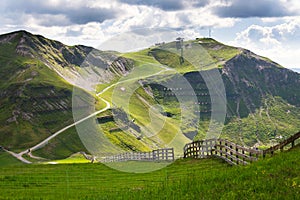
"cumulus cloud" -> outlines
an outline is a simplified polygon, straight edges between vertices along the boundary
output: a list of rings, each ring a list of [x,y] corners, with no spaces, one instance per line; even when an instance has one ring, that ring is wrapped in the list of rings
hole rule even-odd
[[[54,25],[85,24],[91,22],[102,22],[108,19],[112,19],[117,17],[117,10],[113,8],[97,7],[93,7],[85,2],[80,0],[76,2],[74,1],[62,1],[52,0],[48,1],[30,0],[25,1],[21,0],[12,1],[8,0],[4,0],[5,4],[5,9],[4,9],[7,14],[18,14],[20,15],[25,14],[30,15],[37,19],[45,18],[41,21],[40,19],[41,25]],[[60,18],[60,21],[55,19]],[[47,19],[50,22],[46,22]],[[53,19],[50,18],[53,17]]]
[[[112,0],[104,2],[100,0],[93,0],[89,1],[79,0],[74,1],[70,0],[50,0],[46,1],[34,0],[16,0],[14,1],[8,0],[1,1],[3,12],[0,23],[4,24],[1,29],[3,30],[9,26],[15,25],[18,27],[26,27],[27,30],[37,29],[44,30],[48,27],[54,27],[59,26],[66,34],[66,36],[75,35],[79,36],[82,31],[78,30],[74,31],[70,31],[74,25],[81,25],[83,30],[86,24],[96,22],[103,33],[113,35],[121,32],[143,28],[164,27],[178,29],[186,29],[216,26],[231,26],[235,20],[223,19],[212,14],[209,9],[210,4],[210,0],[167,0],[163,1],[157,0],[152,1],[140,0]],[[178,10],[175,12],[168,12],[171,10]]]
[[[244,18],[255,17],[278,17],[298,15],[300,14],[298,11],[293,10],[293,8],[289,7],[288,6],[285,1],[281,0],[253,0],[249,1],[241,0],[228,0],[227,3],[217,6],[213,9],[214,13],[220,17]]]
[[[22,1],[24,0],[3,0],[1,2],[3,11],[0,15],[0,24],[1,25],[0,32],[7,32],[19,29],[25,29],[31,32],[41,34],[52,39],[56,39],[71,45],[80,43],[96,47],[102,42],[113,36],[124,32],[133,31],[140,31],[145,28],[168,28],[172,30],[189,33],[190,37],[200,37],[198,30],[209,27],[226,27],[234,25],[235,19],[221,18],[211,13],[211,2],[208,0],[183,0],[173,1],[175,0],[160,1],[156,0],[152,1],[114,0],[107,1],[97,0],[92,0],[88,1],[80,0],[50,0],[46,1],[34,0]],[[171,12],[169,10],[177,10]]]
[[[267,26],[251,25],[246,29],[238,33],[235,39],[231,44],[235,46],[240,46],[254,51],[259,54],[270,58],[273,60],[278,62],[284,66],[289,68],[296,67],[300,67],[300,65],[296,66],[295,67],[295,63],[300,63],[300,51],[298,47],[300,35],[300,19],[291,19],[284,23],[272,26]]]
[[[239,33],[237,33],[237,37],[235,41],[248,44],[251,43],[256,44],[263,43],[265,48],[267,48],[269,44],[270,45],[274,45],[279,44],[286,41],[296,37],[299,36],[300,30],[300,20],[292,20],[278,25],[272,26],[264,26],[252,25],[243,31]]]
[[[132,6],[123,10],[129,10],[128,15],[118,19],[104,22],[101,26],[104,32],[108,34],[116,34],[128,31],[137,30],[145,28],[168,28],[174,30],[180,31],[185,30],[194,30],[195,33],[200,29],[211,27],[229,27],[233,26],[236,19],[223,19],[213,15],[206,8],[202,8],[192,9],[184,11],[170,12],[164,11],[158,8],[154,8],[143,6],[142,7],[136,6]]]

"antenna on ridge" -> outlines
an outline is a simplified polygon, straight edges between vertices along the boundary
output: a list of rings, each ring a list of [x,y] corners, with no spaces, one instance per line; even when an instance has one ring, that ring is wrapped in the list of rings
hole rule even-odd
[[[209,27],[208,35],[209,33],[208,37],[211,38],[212,37],[211,34],[211,28]]]
[[[183,53],[183,40],[184,38],[179,37],[177,38],[176,39],[176,46],[177,50],[181,50],[180,62],[181,66],[184,62]]]

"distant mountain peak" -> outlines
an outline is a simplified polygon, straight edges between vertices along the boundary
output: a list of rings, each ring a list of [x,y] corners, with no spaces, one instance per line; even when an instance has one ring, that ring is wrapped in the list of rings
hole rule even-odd
[[[34,35],[32,33],[25,30],[19,30],[15,31],[7,34],[21,33],[22,34]]]

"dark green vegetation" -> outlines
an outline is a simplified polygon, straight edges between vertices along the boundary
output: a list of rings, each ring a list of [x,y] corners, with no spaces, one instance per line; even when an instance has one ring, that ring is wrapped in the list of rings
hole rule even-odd
[[[0,174],[0,198],[3,199],[297,199],[300,194],[300,148],[299,146],[291,150],[259,161],[247,166],[237,166],[231,167],[219,159],[179,160],[165,168],[158,171],[145,174],[131,174],[115,171],[101,164],[73,164],[51,165],[32,165],[8,167],[1,167]]]

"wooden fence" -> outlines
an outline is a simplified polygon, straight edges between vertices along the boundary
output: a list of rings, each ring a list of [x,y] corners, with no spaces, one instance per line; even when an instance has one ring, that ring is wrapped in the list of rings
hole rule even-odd
[[[213,156],[221,158],[227,162],[232,165],[245,165],[254,161],[257,161],[262,154],[264,158],[268,154],[273,155],[275,151],[279,150],[283,151],[283,149],[289,145],[293,148],[296,144],[296,140],[300,138],[300,132],[299,132],[289,138],[270,148],[265,150],[260,150],[253,148],[244,147],[230,141],[223,139],[211,139],[196,141],[189,143],[184,146],[184,158],[204,158]],[[158,149],[151,152],[129,152],[107,157],[102,160],[102,162],[111,162],[134,161],[174,161],[174,148],[166,148],[164,149]]]
[[[165,149],[160,149],[154,150],[151,152],[128,152],[120,154],[107,157],[106,157],[100,162],[114,162],[133,161],[174,161],[174,149],[172,148],[163,148]]]
[[[294,135],[283,141],[276,145],[269,148],[265,150],[263,150],[263,157],[264,157],[268,154],[269,154],[273,155],[275,151],[279,150],[282,151],[283,151],[286,146],[290,145],[292,146],[289,148],[293,148],[295,146],[296,142],[296,140],[300,138],[300,132],[299,132]]]
[[[257,161],[262,152],[261,150],[250,148],[244,147],[224,139],[218,139],[216,142],[215,148],[213,151],[213,155],[221,158],[227,162],[233,165],[241,165],[239,164],[245,165],[254,161]]]
[[[213,154],[212,152],[214,148],[216,143],[216,139],[207,139],[209,140],[205,140],[195,141],[191,143],[186,144],[184,148],[184,158],[190,157],[195,158],[204,158]]]
[[[204,158],[210,156],[215,156],[221,158],[227,162],[233,165],[238,165],[240,164],[245,165],[252,162],[257,160],[262,154],[264,158],[268,154],[273,155],[275,151],[279,150],[283,151],[289,144],[292,149],[296,144],[296,140],[300,138],[300,131],[294,135],[276,145],[269,148],[265,150],[260,150],[252,148],[244,147],[224,139],[212,139],[197,141],[192,142],[185,145],[184,150],[184,158],[192,157],[193,158]]]
[[[249,162],[256,161],[258,158],[262,153],[262,151],[256,149],[248,148],[241,146],[227,140],[221,139],[207,139],[209,140],[194,141],[196,142],[189,143],[185,145],[184,150],[184,157],[186,158],[190,157],[195,158],[204,158],[210,156],[215,156],[221,158],[227,162],[233,165],[243,164],[244,165],[248,164]]]

